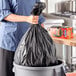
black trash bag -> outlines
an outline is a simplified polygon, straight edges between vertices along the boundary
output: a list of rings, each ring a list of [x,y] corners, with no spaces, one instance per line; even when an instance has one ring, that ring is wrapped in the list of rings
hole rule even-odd
[[[27,66],[37,67],[52,66],[58,64],[56,57],[56,49],[54,43],[52,39],[49,35],[47,31],[39,24],[33,24],[35,25],[31,25],[31,26],[25,34],[21,40],[19,45],[18,46],[18,47],[15,54],[14,61],[15,63],[20,65]],[[42,11],[45,7],[45,4],[43,3],[38,2],[37,4],[36,2],[35,8],[34,6],[32,14],[35,15],[40,15]]]

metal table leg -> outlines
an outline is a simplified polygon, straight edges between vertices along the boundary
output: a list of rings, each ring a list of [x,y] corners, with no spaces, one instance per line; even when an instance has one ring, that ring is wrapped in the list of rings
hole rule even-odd
[[[63,53],[63,61],[65,66],[66,64],[66,45],[63,45],[62,53],[63,51],[62,55]]]
[[[66,53],[67,49],[65,48],[68,46],[64,45],[63,46],[63,50],[62,48],[63,56],[63,60],[65,68],[65,70],[72,72],[74,71],[74,67],[72,63],[72,58],[73,60],[72,53],[72,46],[70,46],[71,50],[71,57],[69,58],[70,60],[70,65],[67,64],[66,59],[67,58],[66,55],[67,57]]]

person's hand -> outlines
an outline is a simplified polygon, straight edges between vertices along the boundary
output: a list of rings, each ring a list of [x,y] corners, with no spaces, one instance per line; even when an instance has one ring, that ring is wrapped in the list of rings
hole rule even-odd
[[[27,22],[31,23],[32,24],[38,24],[38,22],[39,16],[35,16],[31,15],[32,16],[28,16],[28,18]]]

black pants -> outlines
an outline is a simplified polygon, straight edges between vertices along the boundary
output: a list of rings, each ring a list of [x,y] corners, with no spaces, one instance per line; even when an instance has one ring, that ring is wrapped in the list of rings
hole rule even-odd
[[[0,76],[14,76],[14,73],[12,72],[13,64],[14,52],[3,49],[0,48]]]

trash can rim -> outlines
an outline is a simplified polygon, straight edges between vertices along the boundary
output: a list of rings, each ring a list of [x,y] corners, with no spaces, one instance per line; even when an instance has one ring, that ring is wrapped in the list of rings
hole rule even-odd
[[[34,71],[39,70],[50,70],[55,69],[61,67],[65,66],[64,65],[63,63],[55,66],[43,67],[35,67],[23,66],[19,65],[14,62],[13,63],[14,67],[19,69],[32,70],[36,70]]]

